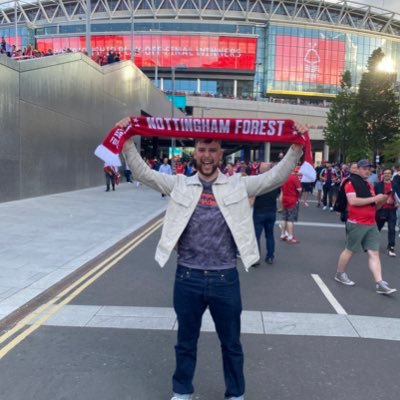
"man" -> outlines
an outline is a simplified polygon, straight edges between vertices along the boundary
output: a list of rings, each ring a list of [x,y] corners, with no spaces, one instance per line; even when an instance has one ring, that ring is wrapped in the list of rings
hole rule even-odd
[[[163,162],[159,167],[158,171],[161,173],[169,175],[171,175],[173,174],[171,165],[167,162],[169,161],[167,157],[166,156],[163,160]],[[165,197],[166,195],[163,191],[161,194],[161,197]]]
[[[253,211],[253,218],[257,243],[261,254],[260,240],[263,229],[265,231],[266,245],[266,255],[265,260],[267,264],[273,264],[274,261],[275,249],[274,228],[276,219],[277,205],[277,199],[280,194],[280,188],[277,188],[269,192],[256,197],[254,202]],[[262,162],[259,166],[259,172],[263,173],[271,169],[272,165],[271,163]]]
[[[321,171],[320,175],[320,179],[323,184],[323,201],[322,199],[323,206],[323,210],[327,210],[329,208],[330,211],[333,211],[333,204],[334,186],[338,180],[338,176],[336,171],[333,167],[331,162],[327,162],[325,168]]]
[[[383,170],[382,181],[375,184],[375,193],[379,194],[383,193],[388,195],[388,200],[383,205],[376,213],[376,221],[379,232],[383,227],[387,221],[388,231],[388,240],[387,249],[389,257],[397,257],[394,248],[395,244],[395,240],[396,212],[393,187],[391,179],[392,179],[392,171],[389,167]]]
[[[348,264],[355,252],[362,250],[368,252],[368,264],[376,285],[376,292],[380,294],[391,294],[397,290],[393,288],[390,288],[387,282],[383,281],[381,263],[379,253],[380,238],[375,219],[376,209],[378,209],[388,200],[388,196],[384,194],[379,194],[375,195],[373,187],[367,180],[370,174],[372,164],[367,160],[360,160],[357,164],[357,172],[351,176],[349,180],[344,186],[348,203],[348,218],[346,224],[346,245],[338,260],[337,272],[334,279],[345,285],[352,286],[356,283],[351,281],[345,272]]]
[[[320,179],[320,175],[322,171],[323,170],[324,170],[326,162],[323,160],[321,164],[322,165],[317,166],[316,169],[316,176],[315,187],[317,194],[316,193],[317,201],[317,205],[318,209],[321,205],[322,193],[323,188],[323,184],[321,180]]]
[[[394,194],[395,204],[397,208],[396,212],[397,222],[398,227],[400,227],[400,209],[399,205],[400,201],[400,163],[396,163],[395,166],[395,171],[393,175],[392,180]],[[399,232],[399,236],[400,238],[400,234]]]
[[[110,185],[112,186],[112,190],[115,191],[115,185],[118,185],[119,179],[119,174],[118,170],[115,166],[111,166],[105,163],[103,167],[103,170],[105,174],[106,182],[106,190],[104,191],[109,192],[110,190]]]
[[[243,400],[245,388],[243,369],[243,355],[240,339],[240,316],[242,308],[239,281],[236,266],[238,250],[246,270],[258,260],[259,254],[255,237],[250,205],[248,200],[249,196],[257,196],[281,185],[297,162],[301,154],[301,145],[293,145],[286,156],[276,167],[264,174],[253,176],[242,176],[238,174],[228,177],[221,173],[218,168],[223,155],[220,142],[211,140],[196,140],[193,157],[196,162],[197,175],[191,176],[161,174],[149,168],[141,159],[131,140],[124,144],[124,153],[133,172],[134,178],[171,197],[166,213],[161,238],[156,251],[156,259],[161,266],[165,265],[172,251],[176,246],[178,253],[178,263],[174,288],[174,307],[178,321],[177,344],[175,348],[176,358],[176,368],[173,377],[173,400],[189,400],[193,398],[194,388],[192,382],[194,376],[197,354],[197,343],[200,332],[202,316],[208,306],[221,344],[226,391],[224,399]],[[129,125],[131,119],[125,118],[116,125],[123,128]],[[304,128],[297,126],[298,131],[303,132]]]
[[[281,189],[282,193],[281,200],[283,209],[282,210],[283,223],[280,225],[281,231],[280,239],[289,244],[298,244],[299,240],[294,235],[294,222],[298,221],[299,204],[302,188],[298,172],[300,167],[296,167],[284,184]]]

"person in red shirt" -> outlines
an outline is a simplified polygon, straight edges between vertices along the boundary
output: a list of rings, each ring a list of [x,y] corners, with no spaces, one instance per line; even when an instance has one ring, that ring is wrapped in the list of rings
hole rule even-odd
[[[296,167],[295,169],[281,188],[282,198],[281,196],[282,210],[283,222],[280,226],[281,230],[281,240],[285,241],[290,244],[296,244],[300,242],[294,237],[294,222],[297,222],[298,217],[299,205],[299,201],[301,194],[302,189],[300,179],[298,173],[300,167]]]
[[[339,283],[350,286],[355,285],[355,282],[351,281],[345,271],[350,260],[355,252],[363,250],[368,253],[368,264],[376,285],[376,293],[389,295],[397,290],[393,288],[390,288],[387,282],[383,281],[382,276],[382,270],[379,252],[380,240],[380,235],[375,220],[376,210],[388,201],[388,195],[384,194],[375,194],[373,186],[367,180],[371,172],[371,163],[367,160],[360,160],[357,164],[357,172],[351,175],[349,181],[344,184],[348,205],[348,218],[346,222],[346,243],[345,248],[340,255],[338,260],[337,271],[334,278]]]
[[[183,164],[179,161],[178,161],[175,166],[176,175],[177,174],[184,174],[185,170],[185,168],[184,164]]]
[[[388,194],[388,199],[386,203],[384,203],[381,209],[377,210],[376,215],[376,222],[379,232],[383,227],[385,223],[387,223],[388,229],[388,243],[387,247],[388,255],[392,257],[397,256],[394,249],[396,232],[395,234],[396,218],[396,208],[395,204],[393,188],[391,178],[392,180],[392,171],[389,167],[383,170],[382,176],[382,180],[374,185],[375,193],[380,194],[378,193]]]

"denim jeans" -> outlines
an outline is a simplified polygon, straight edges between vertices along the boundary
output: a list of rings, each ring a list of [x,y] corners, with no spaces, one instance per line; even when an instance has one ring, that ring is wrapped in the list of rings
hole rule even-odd
[[[215,271],[191,269],[178,265],[175,279],[174,292],[174,307],[178,321],[178,328],[177,343],[175,347],[176,359],[176,368],[173,378],[173,392],[180,394],[190,394],[195,391],[192,382],[194,375],[197,356],[197,344],[200,333],[202,315],[208,307],[215,324],[216,331],[221,344],[224,376],[226,389],[225,398],[243,396],[245,387],[243,368],[244,358],[240,338],[240,332],[241,326],[240,317],[242,309],[239,278],[237,268]]]
[[[387,222],[388,230],[388,242],[387,249],[391,248],[395,246],[395,238],[396,232],[395,234],[396,218],[396,209],[382,208],[377,211],[376,216],[376,220],[378,229],[380,232],[386,222]]]
[[[254,212],[253,217],[254,224],[256,237],[260,253],[261,253],[260,242],[261,235],[264,228],[266,239],[266,258],[273,258],[275,250],[274,227],[276,219],[276,214],[273,210],[269,212]]]

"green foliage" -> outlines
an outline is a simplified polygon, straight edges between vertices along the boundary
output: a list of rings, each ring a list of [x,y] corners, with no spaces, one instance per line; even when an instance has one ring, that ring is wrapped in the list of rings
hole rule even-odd
[[[376,154],[384,155],[387,160],[397,159],[400,152],[400,133],[399,94],[396,90],[396,74],[380,70],[380,65],[385,56],[382,49],[378,48],[371,54],[367,64],[367,72],[363,73],[357,94],[352,88],[351,75],[349,71],[344,72],[340,85],[341,90],[333,101],[332,106],[327,116],[327,126],[324,130],[326,140],[329,146],[338,153],[339,157],[342,161],[351,161],[366,157],[371,158]]]
[[[400,161],[400,139],[390,142],[384,144],[383,151],[384,158],[385,160],[385,164],[388,165],[394,164]]]
[[[327,126],[324,130],[325,137],[332,150],[336,151],[341,161],[347,160],[350,154],[353,157],[354,152],[358,149],[354,142],[353,129],[355,123],[353,109],[356,95],[352,89],[351,71],[345,71],[340,82],[341,90],[333,101],[330,109],[327,115]]]
[[[399,137],[400,131],[399,106],[398,95],[395,91],[396,75],[379,69],[379,66],[385,56],[381,49],[379,48],[372,53],[368,61],[367,67],[368,71],[363,74],[358,91],[354,108],[355,115],[359,122],[355,131],[355,135],[359,138],[365,137],[368,147],[372,153],[382,154],[385,143],[394,141]]]

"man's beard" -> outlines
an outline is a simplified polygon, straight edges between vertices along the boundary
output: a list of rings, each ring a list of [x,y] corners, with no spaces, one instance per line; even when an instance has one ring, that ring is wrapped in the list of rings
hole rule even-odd
[[[207,176],[205,177],[211,176],[217,171],[218,167],[218,165],[212,164],[210,164],[211,169],[207,171],[206,171],[202,168],[205,166],[200,162],[198,162],[197,165],[197,169],[202,175]]]

